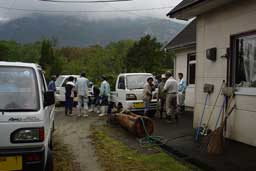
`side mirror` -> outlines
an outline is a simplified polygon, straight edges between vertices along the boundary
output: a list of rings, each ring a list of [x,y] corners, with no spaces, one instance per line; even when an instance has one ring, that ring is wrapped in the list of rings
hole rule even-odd
[[[44,107],[49,106],[55,104],[55,98],[54,91],[48,91],[44,93]]]

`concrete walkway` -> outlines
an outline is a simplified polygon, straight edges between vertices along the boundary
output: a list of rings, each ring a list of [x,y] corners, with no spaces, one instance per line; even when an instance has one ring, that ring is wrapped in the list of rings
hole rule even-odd
[[[193,112],[186,112],[181,115],[179,122],[175,124],[168,124],[163,120],[155,119],[156,129],[154,134],[162,136],[169,141],[162,147],[172,155],[180,159],[194,164],[208,171],[212,170],[221,171],[256,171],[256,148],[248,145],[228,140],[225,141],[225,150],[224,154],[217,156],[210,156],[207,154],[205,145],[201,141],[201,143],[194,141],[194,131],[192,128],[193,116]]]

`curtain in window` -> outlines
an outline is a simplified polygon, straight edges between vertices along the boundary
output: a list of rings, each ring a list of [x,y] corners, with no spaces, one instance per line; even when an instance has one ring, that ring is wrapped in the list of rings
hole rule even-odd
[[[247,87],[256,87],[256,35],[251,35],[253,36],[248,36],[240,38],[239,49],[239,54],[240,62],[238,61],[240,64],[241,65],[237,67],[241,67],[240,69],[238,68],[236,69],[240,70],[240,74],[244,75],[242,79],[240,77],[241,81],[240,86]]]

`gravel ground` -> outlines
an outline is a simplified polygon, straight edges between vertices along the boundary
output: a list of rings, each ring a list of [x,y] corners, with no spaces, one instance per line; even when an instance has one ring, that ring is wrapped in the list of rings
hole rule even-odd
[[[90,125],[96,121],[98,120],[98,119],[97,115],[92,113],[88,115],[90,116],[88,117],[76,117],[78,116],[69,117],[64,115],[64,109],[62,108],[56,108],[55,121],[55,134],[59,141],[69,148],[68,149],[72,155],[73,162],[75,163],[76,171],[79,169],[81,171],[103,171],[103,170],[97,160],[94,149],[90,142],[90,138],[88,137],[90,134]],[[77,113],[76,109],[73,113]],[[59,161],[54,161],[57,162]]]

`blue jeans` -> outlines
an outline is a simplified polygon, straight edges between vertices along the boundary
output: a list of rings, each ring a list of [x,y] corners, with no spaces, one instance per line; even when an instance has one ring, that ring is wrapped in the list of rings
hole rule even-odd
[[[66,116],[68,113],[71,114],[72,114],[73,102],[73,98],[71,97],[65,97],[65,112]]]

